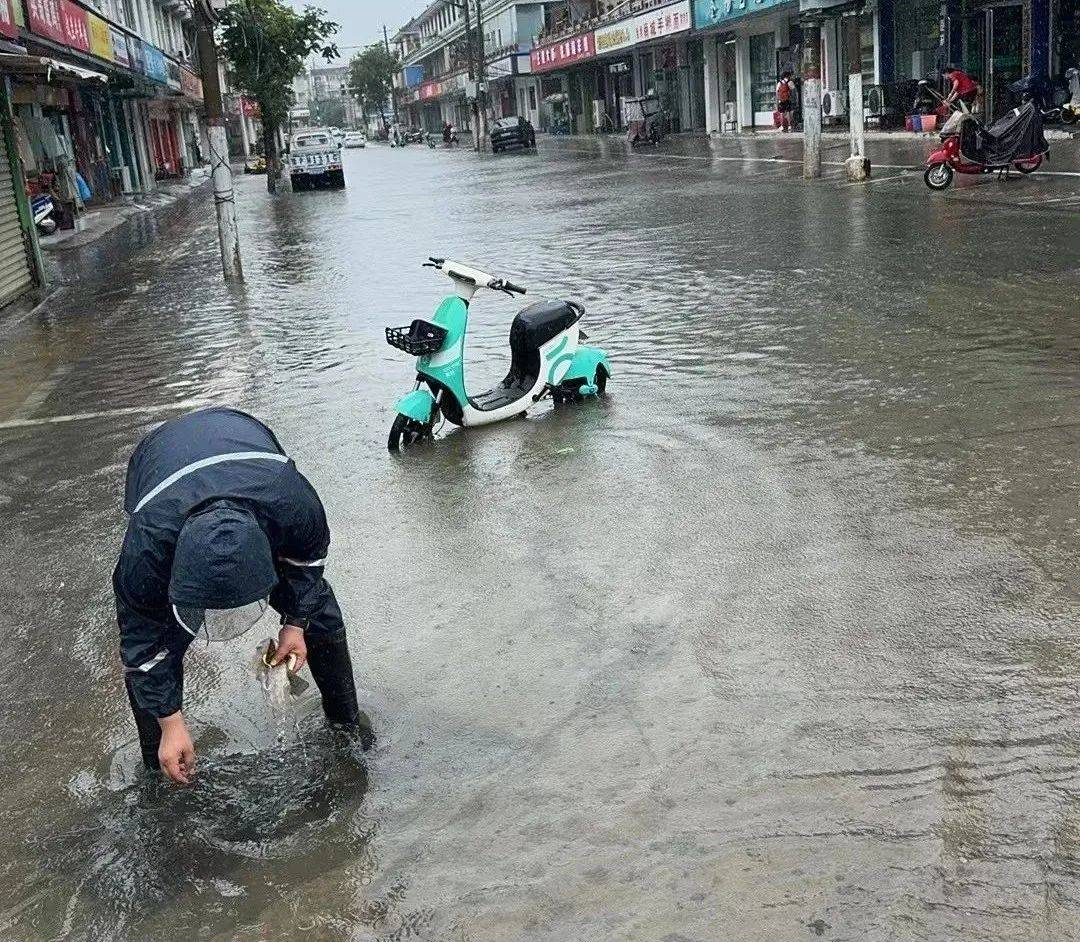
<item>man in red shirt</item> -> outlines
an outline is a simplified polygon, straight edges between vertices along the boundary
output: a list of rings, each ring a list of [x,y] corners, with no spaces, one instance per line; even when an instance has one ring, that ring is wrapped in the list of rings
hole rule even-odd
[[[956,66],[950,65],[945,68],[945,76],[951,83],[951,89],[945,101],[950,104],[958,100],[966,105],[969,110],[973,110],[977,99],[982,90],[980,84]]]

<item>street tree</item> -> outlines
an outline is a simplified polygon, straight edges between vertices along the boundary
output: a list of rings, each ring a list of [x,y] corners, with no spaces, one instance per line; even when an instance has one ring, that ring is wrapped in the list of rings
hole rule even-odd
[[[386,105],[394,92],[393,77],[401,69],[397,55],[389,51],[383,44],[375,43],[354,56],[350,62],[349,81],[349,91],[360,105],[366,124],[368,113],[375,112],[380,116],[384,127],[386,126]]]
[[[278,131],[286,123],[293,100],[292,81],[305,70],[305,59],[316,54],[330,62],[338,56],[338,50],[330,39],[338,30],[338,25],[328,19],[325,10],[307,6],[300,13],[279,0],[230,0],[218,16],[220,43],[238,87],[258,103],[262,119],[268,190],[275,193],[281,174],[281,162],[278,147]]]

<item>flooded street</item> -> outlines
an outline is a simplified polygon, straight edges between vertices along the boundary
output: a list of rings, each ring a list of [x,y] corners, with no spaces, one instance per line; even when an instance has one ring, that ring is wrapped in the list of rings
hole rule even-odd
[[[4,326],[0,348],[0,691],[0,937],[6,940],[302,939],[528,942],[1080,939],[1080,516],[1076,462],[1080,445],[1080,214],[1021,202],[1077,181],[983,179],[944,198],[905,180],[861,187],[802,181],[798,164],[711,154],[703,142],[632,156],[619,141],[542,141],[538,156],[377,147],[345,152],[348,189],[267,197],[263,177],[238,179],[246,287],[223,287],[208,192],[69,260],[85,278],[33,315]],[[361,698],[381,738],[363,757],[334,747],[312,696],[283,731],[263,704],[250,659],[274,621],[227,645],[194,644],[186,660],[185,707],[199,751],[198,783],[186,791],[144,780],[121,675],[110,577],[123,533],[123,471],[135,443],[159,421],[202,404],[232,404],[264,419],[324,499],[333,537],[327,573],[344,610]],[[430,316],[451,282],[419,264],[430,255],[460,259],[529,287],[528,300],[565,296],[585,304],[584,329],[613,359],[607,397],[465,432],[447,426],[435,443],[392,458],[385,447],[396,398],[413,387],[413,360],[385,344],[383,328]],[[522,303],[485,291],[471,305],[468,386],[480,392],[506,373],[508,325]]]

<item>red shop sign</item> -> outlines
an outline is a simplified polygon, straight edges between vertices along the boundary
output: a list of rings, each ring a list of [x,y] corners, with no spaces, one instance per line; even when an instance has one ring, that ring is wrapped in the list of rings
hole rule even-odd
[[[12,38],[18,37],[18,27],[15,21],[12,0],[0,0],[0,34]]]
[[[64,36],[64,41],[70,46],[85,52],[90,52],[90,39],[87,15],[85,10],[69,0],[61,0],[61,6],[60,10]]]
[[[591,58],[595,55],[594,34],[590,32],[533,49],[530,54],[532,72],[541,72],[563,67],[572,63]]]
[[[441,83],[437,81],[429,81],[420,86],[419,95],[421,100],[433,98],[438,96],[441,90]]]
[[[29,24],[31,31],[49,39],[62,43],[66,42],[60,11],[60,0],[26,0],[26,10]]]

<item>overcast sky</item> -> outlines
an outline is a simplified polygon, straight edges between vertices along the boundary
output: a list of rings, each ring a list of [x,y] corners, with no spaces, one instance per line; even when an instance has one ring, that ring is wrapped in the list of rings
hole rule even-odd
[[[348,59],[359,49],[382,38],[382,26],[386,26],[391,36],[403,24],[427,5],[427,0],[309,0],[308,4],[301,0],[291,0],[298,10],[307,4],[326,10],[331,20],[340,24],[341,28],[335,39],[344,59]]]

